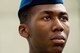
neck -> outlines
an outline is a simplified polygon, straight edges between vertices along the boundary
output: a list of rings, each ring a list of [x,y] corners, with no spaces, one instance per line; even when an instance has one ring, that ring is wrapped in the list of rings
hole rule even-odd
[[[40,51],[30,50],[29,53],[63,53],[61,52],[54,52],[56,51],[52,52],[48,52]]]
[[[56,50],[50,51],[48,51],[44,49],[40,49],[33,47],[30,45],[29,53],[62,53],[62,51],[56,51],[58,50],[54,51]]]

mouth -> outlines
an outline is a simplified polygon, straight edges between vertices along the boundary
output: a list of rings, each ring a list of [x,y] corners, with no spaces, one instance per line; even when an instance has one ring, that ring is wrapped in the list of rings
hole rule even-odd
[[[55,46],[63,46],[65,44],[65,40],[61,39],[55,39],[51,41],[53,42]]]
[[[52,43],[53,42],[55,46],[59,46],[63,47],[64,46],[66,41],[64,37],[62,36],[64,35],[57,35],[52,38],[51,39]]]

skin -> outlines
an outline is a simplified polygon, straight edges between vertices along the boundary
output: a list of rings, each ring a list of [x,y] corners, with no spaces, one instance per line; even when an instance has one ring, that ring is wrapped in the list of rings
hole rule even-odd
[[[62,53],[62,52],[67,40],[69,32],[69,25],[68,16],[67,12],[65,8],[62,4],[51,4],[47,5],[37,5],[33,7],[32,8],[30,12],[27,17],[28,18],[30,19],[28,23],[24,24],[20,24],[19,29],[19,31],[21,35],[22,36],[26,38],[28,40],[30,48],[30,53]]]

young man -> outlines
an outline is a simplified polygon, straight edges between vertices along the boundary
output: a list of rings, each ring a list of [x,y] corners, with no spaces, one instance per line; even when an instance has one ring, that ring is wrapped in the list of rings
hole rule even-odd
[[[18,14],[20,21],[19,31],[20,35],[27,39],[29,44],[30,49],[30,53],[62,53],[62,52],[67,40],[69,32],[69,28],[68,15],[66,10],[64,6],[63,5],[63,1],[61,0],[22,0],[20,8]]]

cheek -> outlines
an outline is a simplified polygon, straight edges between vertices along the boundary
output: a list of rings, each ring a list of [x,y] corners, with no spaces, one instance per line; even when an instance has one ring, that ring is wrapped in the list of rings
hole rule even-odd
[[[69,22],[66,22],[64,25],[64,31],[67,36],[68,37],[70,29]]]
[[[47,37],[50,31],[50,24],[42,22],[36,22],[35,27],[35,31],[39,34],[37,35],[41,35],[43,37]]]
[[[50,25],[46,23],[39,22],[35,22],[31,27],[31,33],[30,31],[31,35],[31,38],[32,44],[36,45],[37,48],[38,46],[38,45],[42,47],[42,49],[45,45],[45,48],[49,41],[48,39],[50,31]]]
[[[44,41],[42,40],[44,40],[48,38],[50,31],[50,22],[49,24],[41,21],[38,21],[34,22],[33,26],[31,26],[32,30],[31,28],[32,32],[32,34],[35,40],[36,39]],[[44,39],[44,38],[45,38],[45,39]]]

